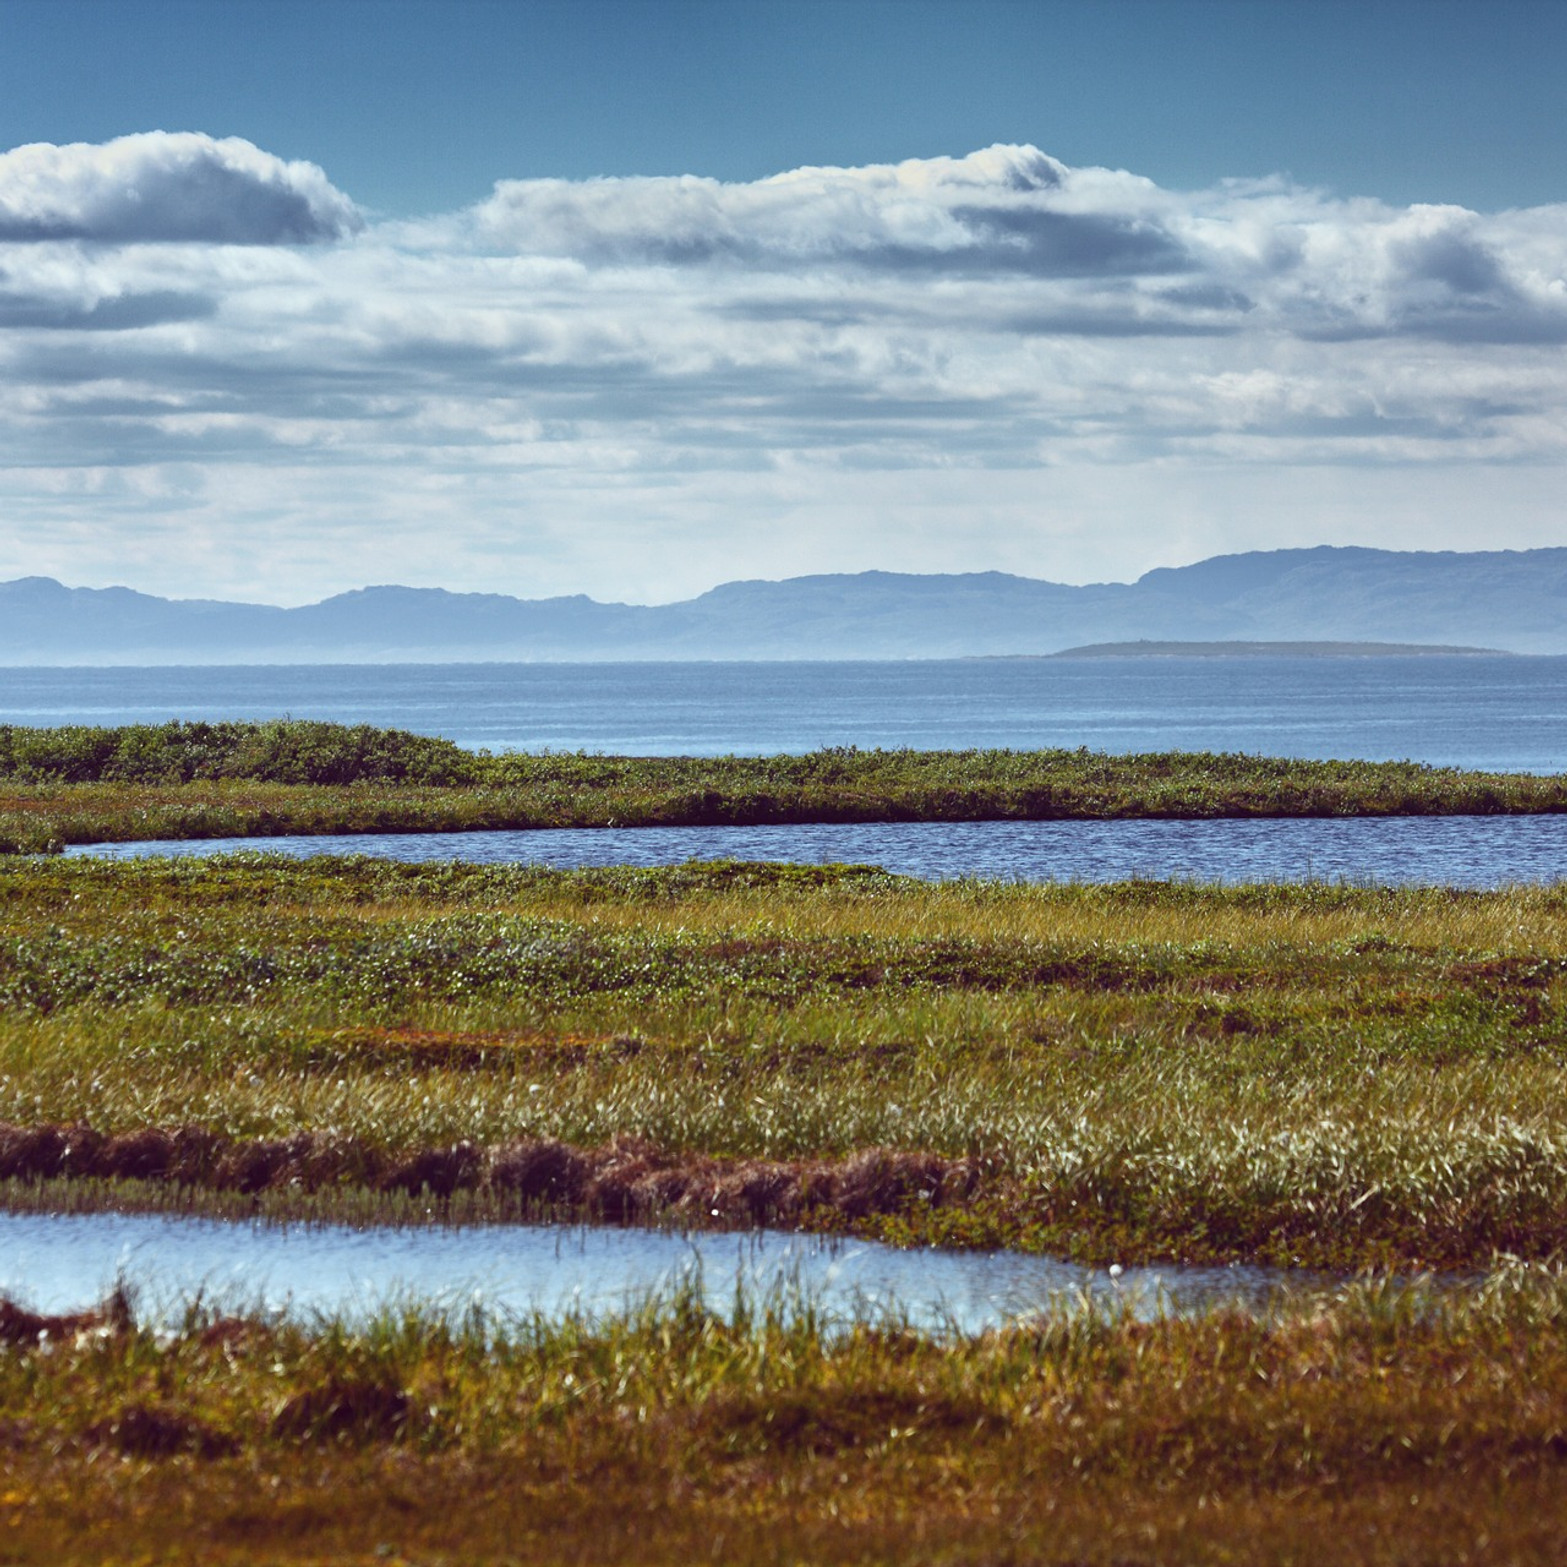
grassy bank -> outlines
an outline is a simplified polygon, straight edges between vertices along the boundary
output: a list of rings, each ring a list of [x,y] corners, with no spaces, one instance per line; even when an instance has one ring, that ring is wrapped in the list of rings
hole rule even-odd
[[[201,862],[12,861],[0,871],[0,1178],[55,1202],[110,1201],[126,1181],[158,1206],[309,1201],[315,1214],[397,1215],[420,1193],[483,1213],[552,1206],[608,1216],[775,1222],[953,1244],[1013,1243],[1101,1261],[1163,1258],[1473,1268],[1500,1252],[1555,1259],[1567,1239],[1567,893],[1131,884],[1113,887],[931,886],[862,869],[695,865],[666,870],[575,872],[243,857]]]
[[[0,726],[0,852],[39,852],[74,843],[172,838],[621,825],[695,825],[827,821],[1038,819],[1145,817],[1263,817],[1531,813],[1567,810],[1567,777],[1476,773],[1410,763],[1320,762],[1190,752],[1114,757],[1085,751],[863,751],[839,747],[796,757],[640,758],[587,755],[474,755],[443,741],[359,726],[281,722],[270,724],[177,724],[116,729],[30,729]]]
[[[123,1307],[73,1320],[41,1319],[0,1304],[0,1530],[8,1563],[179,1562],[970,1563],[1360,1563],[1553,1562],[1567,1552],[1567,1299],[1560,1277],[1512,1269],[1479,1294],[1450,1298],[1374,1284],[1264,1320],[1236,1312],[1141,1324],[1113,1311],[1060,1310],[1031,1327],[937,1343],[883,1321],[829,1334],[818,1320],[758,1305],[729,1323],[678,1297],[613,1320],[444,1324],[412,1314],[358,1326],[250,1321],[196,1312],[174,1333],[142,1330]]]

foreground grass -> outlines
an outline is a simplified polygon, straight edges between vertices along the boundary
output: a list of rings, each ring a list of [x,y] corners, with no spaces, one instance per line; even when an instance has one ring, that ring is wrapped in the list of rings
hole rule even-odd
[[[836,1329],[776,1298],[721,1321],[688,1296],[654,1302],[620,1319],[448,1324],[410,1312],[360,1326],[224,1319],[196,1311],[173,1333],[140,1330],[125,1312],[50,1323],[0,1305],[0,1504],[5,1561],[371,1562],[784,1563],[1419,1563],[1559,1561],[1567,1549],[1567,1293],[1560,1276],[1510,1268],[1478,1292],[1449,1296],[1378,1283],[1261,1318],[1232,1311],[1142,1324],[1117,1311],[1062,1307],[1035,1324],[971,1339],[932,1341],[883,1320]]]
[[[1501,1252],[1548,1260],[1567,1250],[1567,893],[1128,884],[1119,887],[931,886],[864,869],[723,865],[588,872],[241,857],[201,862],[12,862],[0,871],[0,1199],[14,1205],[143,1204],[402,1219],[414,1208],[508,1217],[544,1209],[722,1224],[781,1223],[948,1244],[1013,1244],[1102,1261],[1158,1258],[1472,1269]]]
[[[441,740],[364,727],[278,721],[270,724],[196,724],[45,730],[0,726],[0,852],[42,852],[77,843],[177,838],[520,828],[882,821],[1166,817],[1296,817],[1560,812],[1567,809],[1567,777],[1477,773],[1410,763],[1320,762],[1197,753],[1112,756],[1084,751],[866,751],[837,747],[798,757],[642,758],[587,755],[474,755]]]

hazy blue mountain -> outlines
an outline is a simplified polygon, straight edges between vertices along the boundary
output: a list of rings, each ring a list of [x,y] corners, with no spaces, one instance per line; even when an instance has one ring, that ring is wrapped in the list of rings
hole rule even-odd
[[[32,664],[762,658],[885,658],[1044,654],[1088,643],[1155,641],[1333,641],[1461,644],[1530,652],[1567,653],[1567,547],[1517,552],[1437,553],[1322,547],[1220,556],[1185,567],[1155,569],[1134,582],[1071,586],[999,573],[920,575],[879,572],[726,583],[690,601],[658,606],[600,603],[581,595],[533,600],[393,586],[368,587],[295,609],[204,600],[169,600],[120,588],[75,590],[38,576],[0,584],[0,663]]]

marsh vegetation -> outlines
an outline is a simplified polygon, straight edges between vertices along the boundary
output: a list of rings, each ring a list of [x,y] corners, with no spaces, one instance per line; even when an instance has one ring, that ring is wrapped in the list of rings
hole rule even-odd
[[[1241,755],[1178,752],[1123,756],[1071,750],[923,752],[830,748],[803,755],[702,758],[468,752],[447,742],[395,731],[295,721],[260,724],[185,723],[112,729],[0,727],[0,852],[42,852],[71,844],[154,839],[521,828],[942,820],[946,821],[1151,818],[1318,817],[1524,813],[1567,811],[1567,777],[1472,772],[1407,762],[1314,762]]]
[[[200,861],[14,861],[0,870],[0,1163],[14,1203],[49,1198],[151,1201],[225,1210],[263,1198],[324,1216],[428,1197],[482,1217],[531,1211],[850,1229],[895,1240],[1028,1246],[1090,1260],[1187,1260],[1475,1268],[1501,1252],[1555,1259],[1567,1229],[1567,890],[1457,891],[1137,884],[1100,887],[911,882],[868,868],[696,864],[659,870],[574,871],[242,856]]]
[[[219,1316],[197,1304],[173,1332],[138,1323],[133,1300],[60,1318],[0,1302],[0,1525],[7,1560],[800,1562],[1554,1561],[1567,1552],[1567,1287],[1567,888],[926,884],[867,868],[724,863],[592,872],[245,855],[203,860],[0,860],[0,1201],[15,1209],[129,1208],[396,1223],[554,1216],[718,1226],[778,1225],[953,1246],[1010,1244],[1099,1262],[1248,1260],[1377,1272],[1329,1297],[1152,1321],[1087,1303],[976,1338],[915,1333],[895,1318],[830,1325],[805,1301],[754,1300],[722,1318],[680,1291],[615,1317],[446,1321],[415,1309],[360,1322]],[[309,726],[185,726],[142,731],[7,732],[0,740],[0,835],[13,850],[103,839],[431,827],[972,816],[1342,814],[1563,809],[1562,780],[1225,757],[825,752],[772,759],[481,758],[417,737]],[[1446,1270],[1462,1287],[1390,1280],[1386,1270]]]
[[[1478,1292],[1454,1296],[1386,1283],[1352,1286],[1324,1303],[1139,1323],[1127,1311],[1065,1304],[1033,1323],[968,1339],[912,1334],[894,1318],[833,1324],[781,1296],[746,1303],[727,1321],[680,1292],[615,1317],[444,1321],[410,1310],[358,1325],[221,1317],[196,1306],[172,1332],[138,1326],[132,1301],[62,1319],[0,1304],[0,1406],[5,1460],[0,1512],[8,1561],[271,1561],[874,1562],[1203,1563],[1551,1561],[1567,1546],[1561,1410],[1567,1406],[1567,1296],[1560,1275],[1511,1267]]]

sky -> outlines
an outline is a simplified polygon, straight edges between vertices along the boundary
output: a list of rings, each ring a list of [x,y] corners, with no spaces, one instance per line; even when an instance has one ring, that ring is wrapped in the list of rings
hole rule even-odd
[[[0,0],[0,580],[32,574],[167,594],[299,603],[372,582],[664,603],[733,579],[837,571],[1007,571],[1064,581],[1120,580],[1221,552],[1323,543],[1468,550],[1567,543],[1567,0],[572,0]]]

